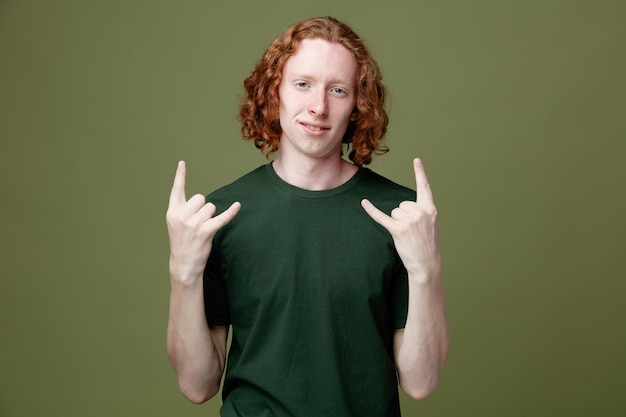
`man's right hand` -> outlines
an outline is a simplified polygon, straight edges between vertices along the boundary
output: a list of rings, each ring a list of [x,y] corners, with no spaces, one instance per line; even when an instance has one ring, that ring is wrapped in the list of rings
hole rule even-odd
[[[166,216],[170,245],[170,271],[171,279],[184,283],[192,283],[202,276],[211,250],[213,238],[218,230],[230,222],[239,211],[241,204],[237,202],[233,203],[226,211],[215,217],[216,208],[214,204],[208,203],[203,195],[197,194],[186,200],[185,189],[186,165],[184,161],[179,161],[170,197]]]

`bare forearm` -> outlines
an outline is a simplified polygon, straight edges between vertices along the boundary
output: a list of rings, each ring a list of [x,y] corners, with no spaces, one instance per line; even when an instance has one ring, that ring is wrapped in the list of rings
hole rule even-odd
[[[409,276],[409,299],[407,320],[404,330],[396,333],[395,339],[396,354],[395,354],[400,386],[412,397],[418,399],[424,398],[434,391],[438,383],[440,372],[445,362],[449,347],[449,336],[445,308],[444,294],[441,280],[438,276],[428,280],[424,280]]]
[[[201,278],[194,280],[194,284],[183,284],[172,279],[167,343],[169,359],[178,377],[179,387],[184,396],[192,402],[201,403],[211,398],[217,393],[224,367],[225,345],[221,347],[221,340],[226,338],[212,333],[221,333],[222,329],[212,331],[207,324],[205,316],[202,283]]]

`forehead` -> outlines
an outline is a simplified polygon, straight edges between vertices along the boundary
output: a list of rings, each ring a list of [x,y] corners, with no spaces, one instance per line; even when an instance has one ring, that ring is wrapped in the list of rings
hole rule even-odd
[[[347,48],[340,44],[335,42],[331,42],[318,38],[313,39],[305,39],[301,41],[294,54],[287,60],[283,69],[284,76],[301,75],[308,75],[328,79],[338,79],[352,84],[356,84],[357,70],[357,63],[355,57]]]

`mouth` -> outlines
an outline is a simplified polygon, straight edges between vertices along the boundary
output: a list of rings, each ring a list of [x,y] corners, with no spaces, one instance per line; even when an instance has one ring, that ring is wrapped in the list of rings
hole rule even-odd
[[[327,127],[317,125],[313,125],[305,123],[301,123],[302,126],[312,131],[319,132],[327,130],[329,130],[329,128]]]

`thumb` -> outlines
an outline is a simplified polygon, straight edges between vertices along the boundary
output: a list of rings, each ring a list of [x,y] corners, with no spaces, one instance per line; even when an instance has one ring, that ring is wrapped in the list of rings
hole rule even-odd
[[[234,202],[229,208],[217,216],[211,219],[211,223],[215,230],[216,231],[220,229],[230,222],[238,213],[241,207],[241,202]]]

